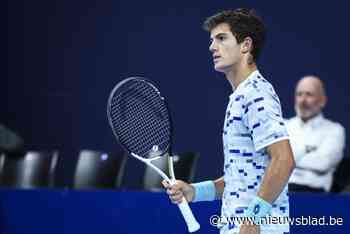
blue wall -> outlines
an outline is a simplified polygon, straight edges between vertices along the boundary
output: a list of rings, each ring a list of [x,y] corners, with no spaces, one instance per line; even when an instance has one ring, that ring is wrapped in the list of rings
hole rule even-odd
[[[295,84],[300,77],[307,74],[317,74],[325,81],[329,100],[325,112],[327,117],[340,122],[348,128],[350,115],[347,111],[350,105],[347,93],[348,82],[347,71],[350,33],[347,24],[348,9],[343,2],[317,2],[293,1],[284,2],[240,1],[137,1],[133,0],[107,1],[88,0],[72,1],[40,1],[8,1],[8,60],[7,79],[2,78],[4,87],[0,97],[2,109],[0,120],[19,132],[26,141],[28,149],[46,149],[57,148],[61,150],[61,173],[68,181],[74,166],[77,151],[82,148],[111,151],[120,150],[113,137],[106,120],[106,102],[110,91],[116,83],[127,76],[142,75],[156,81],[162,93],[167,97],[172,110],[175,127],[174,151],[178,152],[189,150],[200,151],[201,155],[197,173],[198,180],[220,176],[222,168],[221,128],[230,88],[224,77],[214,71],[209,51],[209,36],[201,28],[201,24],[206,17],[222,9],[241,7],[254,7],[266,22],[268,29],[267,43],[259,63],[261,72],[274,84],[282,102],[285,118],[294,115],[293,100],[293,91]],[[141,164],[128,164],[128,171],[133,171],[128,184],[137,184]]]
[[[6,190],[0,189],[0,232],[10,234],[39,234],[48,233],[53,234],[100,233],[133,234],[139,233],[188,234],[184,221],[177,207],[171,203],[165,193],[138,192],[97,191],[43,190]],[[297,219],[296,223],[290,225],[290,234],[297,234],[310,233],[314,234],[335,233],[348,233],[350,225],[348,221],[350,217],[347,206],[342,205],[349,203],[350,197],[337,195],[301,194],[291,194],[290,199],[291,208],[289,216]],[[212,215],[220,215],[221,201],[189,204],[194,214],[202,228],[195,234],[219,234],[218,229],[210,224],[209,220]],[[324,223],[313,223],[306,225],[309,216],[315,220],[324,217]],[[334,225],[334,221],[330,224],[330,217],[342,220],[342,225]],[[303,217],[303,225],[299,225]]]

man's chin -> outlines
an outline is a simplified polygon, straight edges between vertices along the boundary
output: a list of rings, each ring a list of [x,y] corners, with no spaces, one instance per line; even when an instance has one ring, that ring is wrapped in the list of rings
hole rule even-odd
[[[310,119],[311,119],[317,115],[317,113],[315,114],[316,113],[311,113],[307,112],[307,113],[306,113],[301,112],[297,113],[298,117],[305,121],[309,120]]]
[[[313,114],[308,111],[303,111],[299,109],[296,109],[297,116],[302,119],[306,119],[311,117],[312,115]]]
[[[227,71],[227,67],[216,65],[214,65],[214,69],[218,72],[226,73],[225,72]]]

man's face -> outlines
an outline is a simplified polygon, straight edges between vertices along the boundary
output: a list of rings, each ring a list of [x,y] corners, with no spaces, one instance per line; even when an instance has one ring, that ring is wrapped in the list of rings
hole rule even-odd
[[[306,77],[299,81],[296,89],[295,96],[295,109],[298,116],[305,121],[311,118],[321,112],[325,104],[325,97],[322,92],[321,84],[317,79],[310,77]]]
[[[242,56],[240,51],[241,49],[235,37],[230,30],[230,26],[226,23],[221,23],[211,30],[211,39],[212,41],[209,49],[212,53],[213,58],[214,62],[214,66],[216,71],[223,72],[229,71],[230,69],[234,68],[234,66],[240,62]]]

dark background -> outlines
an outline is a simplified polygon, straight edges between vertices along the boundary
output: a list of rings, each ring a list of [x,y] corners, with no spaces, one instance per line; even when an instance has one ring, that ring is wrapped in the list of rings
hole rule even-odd
[[[69,184],[79,149],[90,149],[111,152],[120,151],[109,128],[106,117],[106,104],[109,93],[115,84],[127,76],[142,75],[156,81],[163,95],[167,98],[173,113],[175,128],[174,151],[179,152],[190,150],[199,151],[201,155],[196,174],[196,181],[221,176],[223,159],[221,140],[221,132],[225,110],[231,90],[223,75],[215,72],[209,51],[209,34],[200,28],[204,19],[222,9],[242,7],[254,7],[265,21],[268,29],[267,43],[259,62],[260,71],[274,86],[282,101],[284,116],[288,118],[294,115],[293,96],[295,84],[300,77],[309,74],[315,74],[325,81],[329,102],[325,110],[325,116],[344,125],[347,130],[350,126],[348,109],[350,105],[347,92],[349,84],[347,72],[349,48],[348,9],[345,1],[282,1],[143,1],[128,0],[113,1],[81,0],[7,1],[7,46],[3,44],[3,61],[7,61],[1,70],[0,121],[16,131],[25,139],[27,149],[57,149],[61,152],[58,181],[60,185]],[[127,167],[126,186],[136,187],[140,180],[142,165],[131,160]]]

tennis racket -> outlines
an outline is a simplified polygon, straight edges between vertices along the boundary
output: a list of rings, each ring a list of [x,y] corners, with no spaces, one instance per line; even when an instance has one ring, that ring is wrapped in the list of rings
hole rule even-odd
[[[107,111],[108,121],[117,140],[124,149],[132,156],[154,169],[160,176],[171,184],[175,184],[175,178],[173,166],[173,159],[171,155],[172,131],[172,125],[169,110],[165,100],[156,87],[150,80],[142,77],[130,77],[120,82],[115,86],[110,95],[108,100]],[[183,198],[182,202],[178,205],[187,225],[189,232],[193,232],[198,230],[200,226],[193,215],[191,210],[185,198]],[[155,166],[152,162],[167,155],[168,161],[170,178],[161,170]]]

